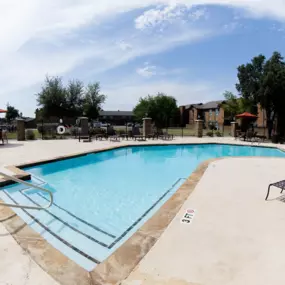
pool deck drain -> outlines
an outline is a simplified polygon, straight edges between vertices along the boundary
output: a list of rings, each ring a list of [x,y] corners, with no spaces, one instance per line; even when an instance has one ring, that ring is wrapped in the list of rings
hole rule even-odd
[[[41,267],[62,284],[91,284],[92,280],[97,284],[119,284],[118,282],[124,280],[137,265],[142,258],[147,259],[146,254],[153,246],[160,238],[161,234],[164,232],[163,236],[172,234],[166,228],[176,215],[181,207],[187,199],[191,199],[190,195],[199,181],[210,162],[206,162],[201,165],[197,171],[193,173],[179,189],[160,209],[154,216],[150,219],[132,236],[108,258],[91,272],[89,273],[84,270],[48,244],[43,238],[31,229],[17,216],[16,217],[11,209],[2,207],[0,209],[0,218],[5,226],[18,243],[26,250]],[[18,161],[10,162],[16,165],[34,163],[31,159],[26,156],[26,160],[21,157]],[[184,140],[174,141],[175,144],[184,143],[198,143],[194,140]],[[272,161],[270,162],[284,161],[284,159],[266,158],[261,158],[262,161]],[[122,146],[122,144],[104,144],[104,148]],[[48,157],[43,155],[41,162],[52,157],[52,149]],[[213,142],[220,143],[220,140],[211,140],[205,141],[197,140],[201,142],[209,143]],[[122,284],[132,284],[131,279],[132,275]],[[165,282],[159,283],[148,283],[146,282],[138,284],[173,284]],[[96,150],[96,145],[94,142],[93,149],[87,149],[85,153]],[[67,157],[62,155],[56,158],[62,159]],[[199,209],[199,216],[194,219],[196,224],[200,215]],[[97,146],[102,150],[102,144]],[[148,272],[144,272],[145,276],[148,276]],[[139,145],[144,145],[147,143],[139,143]],[[213,283],[200,283],[203,284],[215,284]],[[236,143],[232,139],[230,143]],[[168,259],[167,254],[163,257]],[[225,139],[224,143],[230,141]],[[153,140],[149,142],[153,145]],[[55,150],[54,157],[57,156]],[[139,271],[135,270],[134,274]]]

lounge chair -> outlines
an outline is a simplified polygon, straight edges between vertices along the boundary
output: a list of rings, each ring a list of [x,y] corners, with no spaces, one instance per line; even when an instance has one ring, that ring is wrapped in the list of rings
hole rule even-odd
[[[248,131],[246,136],[246,140],[250,141],[253,142],[251,141],[256,141],[256,137],[257,133],[258,132]]]
[[[91,142],[92,141],[92,137],[91,137],[90,133],[86,133],[86,134],[79,133],[79,143],[82,139],[83,142]]]
[[[158,133],[154,133],[150,134],[146,137],[149,139],[154,139],[152,140],[157,139],[158,139],[159,136]]]
[[[281,189],[280,195],[281,194],[282,194],[285,188],[285,180],[283,180],[281,181],[269,184],[267,194],[265,200],[269,199],[268,198],[271,186],[274,186]]]
[[[7,145],[8,143],[8,141],[7,130],[3,130],[5,131],[2,131],[3,143],[5,140]]]
[[[115,142],[120,142],[120,137],[118,135],[114,135],[109,137],[110,141]]]
[[[163,133],[162,135],[159,135],[159,138],[163,140],[173,140],[173,135],[171,135],[167,133]]]
[[[8,144],[8,140],[7,135],[5,130],[4,132],[1,128],[0,131],[0,143],[1,141],[3,146],[5,142],[5,139]]]
[[[142,141],[146,141],[146,137],[142,135],[136,135],[132,137],[134,138],[134,140]]]

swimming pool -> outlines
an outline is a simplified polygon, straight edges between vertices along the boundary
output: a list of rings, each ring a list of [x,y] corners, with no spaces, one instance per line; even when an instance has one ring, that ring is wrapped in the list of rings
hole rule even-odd
[[[32,174],[32,183],[42,186],[52,191],[54,195],[54,205],[45,211],[14,209],[17,214],[32,228],[43,236],[48,242],[82,267],[89,271],[93,270],[95,266],[104,260],[126,240],[168,200],[184,181],[197,167],[200,163],[211,158],[231,156],[254,156],[285,157],[285,153],[279,150],[271,148],[209,144],[205,145],[183,145],[127,147],[44,164],[23,169]],[[0,193],[0,198],[6,202],[30,205],[43,205],[47,203],[48,196],[25,186],[15,184],[4,188]]]

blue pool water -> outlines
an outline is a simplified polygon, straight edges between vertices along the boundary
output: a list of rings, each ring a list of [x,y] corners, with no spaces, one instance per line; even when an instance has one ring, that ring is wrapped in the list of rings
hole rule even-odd
[[[85,269],[90,270],[105,259],[140,227],[146,220],[150,218],[196,168],[202,162],[211,158],[231,156],[258,156],[285,157],[285,153],[276,149],[256,147],[221,145],[210,145],[157,146],[141,147],[128,147],[45,164],[23,169],[32,174],[32,182],[53,191],[55,204],[46,211],[14,209],[32,228],[38,232],[54,246]],[[0,198],[7,202],[31,205],[43,205],[47,203],[48,196],[34,189],[26,189],[27,186],[15,184],[4,188],[4,191],[0,191]]]

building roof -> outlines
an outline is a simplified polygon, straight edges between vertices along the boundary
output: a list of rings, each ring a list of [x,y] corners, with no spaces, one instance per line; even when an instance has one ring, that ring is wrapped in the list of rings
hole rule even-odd
[[[131,111],[123,111],[117,110],[119,111],[100,111],[99,114],[101,116],[134,116],[133,112]]]
[[[219,107],[219,105],[226,101],[221,100],[217,100],[219,101],[213,101],[207,102],[203,104],[203,103],[194,104],[190,104],[185,106],[185,109],[191,109],[189,108],[193,107],[197,109],[215,109]]]
[[[215,109],[219,107],[224,101],[222,100],[218,100],[220,101],[214,101],[208,102],[204,104],[203,104],[199,107],[197,108],[202,109]]]
[[[204,105],[201,103],[197,103],[195,104],[190,104],[185,106],[185,109],[190,109],[191,107],[195,107],[196,108],[198,106]]]
[[[35,120],[35,118],[28,117],[24,117],[22,118],[26,121],[24,122],[29,122]]]
[[[27,117],[20,117],[16,118],[16,120],[21,119],[25,121],[25,122],[29,122],[35,120],[35,118]]]

